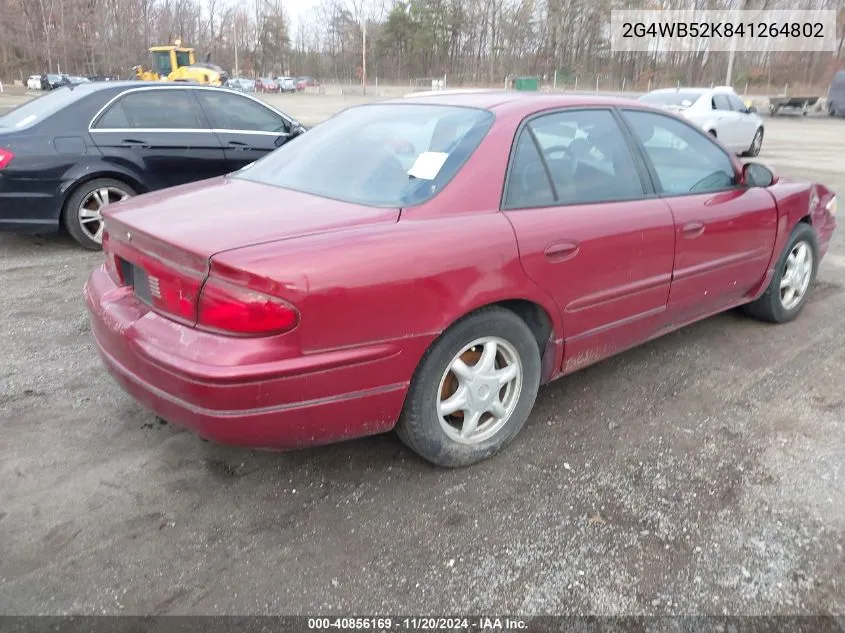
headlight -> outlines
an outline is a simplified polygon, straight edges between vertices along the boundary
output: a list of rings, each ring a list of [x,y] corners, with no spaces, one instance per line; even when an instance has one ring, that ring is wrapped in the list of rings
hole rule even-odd
[[[826,209],[830,214],[831,216],[835,216],[838,206],[838,201],[836,196],[834,195],[832,199],[826,204]]]

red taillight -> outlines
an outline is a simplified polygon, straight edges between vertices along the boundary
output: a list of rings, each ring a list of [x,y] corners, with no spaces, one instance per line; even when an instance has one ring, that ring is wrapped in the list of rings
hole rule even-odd
[[[0,148],[0,169],[3,169],[9,165],[15,157],[14,153],[6,149]]]
[[[105,265],[105,269],[114,283],[119,286],[127,285],[123,274],[118,256],[114,253],[107,250],[108,246],[109,236],[108,232],[104,230],[103,235],[103,240],[102,244],[104,252]]]
[[[240,335],[263,335],[283,333],[292,329],[297,325],[299,316],[294,307],[278,298],[231,285],[209,278],[202,289],[199,302],[197,326],[206,329]]]

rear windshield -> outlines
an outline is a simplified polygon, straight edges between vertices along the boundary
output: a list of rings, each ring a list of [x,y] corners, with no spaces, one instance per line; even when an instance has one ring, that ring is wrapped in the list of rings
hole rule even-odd
[[[62,87],[51,91],[22,104],[0,116],[0,128],[25,128],[41,121],[68,105],[80,99],[84,94],[78,90],[67,87]]]
[[[473,108],[432,105],[402,104],[381,104],[352,107],[308,131],[296,139],[237,173],[236,177],[348,202],[381,207],[405,207],[425,202],[444,188],[478,146],[493,122],[492,112]]]
[[[650,93],[643,96],[638,99],[642,102],[660,105],[686,107],[690,106],[701,97],[703,93],[699,91],[674,91],[672,92]]]

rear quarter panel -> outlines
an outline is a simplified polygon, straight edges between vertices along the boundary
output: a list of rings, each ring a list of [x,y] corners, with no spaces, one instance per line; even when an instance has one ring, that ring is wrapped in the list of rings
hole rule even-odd
[[[397,223],[369,226],[270,243],[218,254],[212,258],[211,274],[250,285],[289,300],[300,310],[301,320],[295,334],[303,354],[363,345],[395,341],[409,357],[406,370],[412,372],[426,348],[451,324],[479,307],[504,300],[523,299],[539,304],[551,319],[555,332],[560,332],[559,316],[550,297],[524,275],[512,227],[503,214],[495,211],[457,214],[417,220],[404,217]]]

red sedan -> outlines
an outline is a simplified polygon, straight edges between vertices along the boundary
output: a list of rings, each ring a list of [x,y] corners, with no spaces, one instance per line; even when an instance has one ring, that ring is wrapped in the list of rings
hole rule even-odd
[[[427,460],[448,467],[467,465],[495,454],[515,437],[531,412],[539,386],[689,323],[742,304],[752,316],[779,324],[801,313],[835,227],[836,197],[822,184],[780,181],[762,164],[742,164],[716,140],[678,116],[630,100],[488,92],[415,97],[349,108],[251,165],[228,176],[143,195],[109,207],[105,214],[105,265],[93,272],[85,288],[94,338],[107,368],[129,393],[161,417],[225,444],[288,449],[396,430],[404,442]]]

